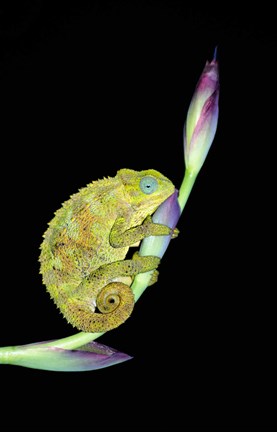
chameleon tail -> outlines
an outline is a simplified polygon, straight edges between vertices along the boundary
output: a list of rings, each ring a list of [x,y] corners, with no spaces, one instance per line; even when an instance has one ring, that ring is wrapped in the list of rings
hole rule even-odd
[[[105,286],[99,293],[96,299],[96,307],[99,312],[95,312],[95,306],[89,301],[79,298],[68,298],[63,302],[59,304],[60,309],[67,320],[81,331],[95,333],[109,331],[119,326],[128,319],[132,312],[135,304],[133,292],[129,286],[120,282],[112,282]]]

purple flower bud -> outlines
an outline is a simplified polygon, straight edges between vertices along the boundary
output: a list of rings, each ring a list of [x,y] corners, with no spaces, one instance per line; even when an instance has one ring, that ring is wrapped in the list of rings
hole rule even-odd
[[[39,369],[55,371],[63,371],[70,372],[94,370],[114,365],[133,358],[128,355],[94,341],[72,350],[55,347],[54,343],[44,342],[24,345],[15,347],[11,347],[11,351],[7,347],[5,354],[5,359],[2,363]]]
[[[211,62],[207,62],[198,82],[190,104],[187,116],[184,134],[185,161],[187,170],[193,172],[198,173],[202,166],[212,143],[215,135],[218,119],[219,78],[218,64],[215,58]]]

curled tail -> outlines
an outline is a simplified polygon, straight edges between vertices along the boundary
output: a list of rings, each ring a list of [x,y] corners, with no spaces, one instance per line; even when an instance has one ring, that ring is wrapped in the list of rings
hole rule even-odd
[[[104,332],[116,328],[128,319],[133,310],[135,302],[133,292],[129,286],[120,282],[112,282],[103,287],[97,296],[95,301],[89,298],[67,297],[66,295],[62,298],[60,297],[58,306],[64,316],[68,321],[70,323],[78,329],[85,332]]]

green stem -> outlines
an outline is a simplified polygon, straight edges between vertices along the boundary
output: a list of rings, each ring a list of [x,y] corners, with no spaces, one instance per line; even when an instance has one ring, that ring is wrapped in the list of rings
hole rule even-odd
[[[0,364],[11,364],[11,360],[12,354],[15,349],[15,347],[11,347],[13,346],[9,347],[1,347],[0,350]]]
[[[135,303],[138,300],[148,286],[151,278],[152,272],[153,271],[148,271],[150,272],[142,273],[138,274],[135,278],[132,285],[132,289],[134,294],[135,299]]]
[[[26,349],[26,345],[20,346],[0,347],[0,364],[17,364],[17,361],[30,355],[32,351],[36,352],[37,348],[40,347],[52,346],[58,348],[72,350],[76,349],[88,343],[101,336],[104,333],[87,333],[81,332],[72,336],[54,341],[50,342],[43,343],[43,342],[36,344],[30,344],[27,351]]]
[[[184,177],[180,188],[179,191],[178,201],[182,212],[185,206],[193,186],[199,172],[195,172],[187,169],[186,168]]]
[[[70,349],[72,350],[84,345],[96,339],[105,333],[92,333],[80,332],[74,335],[51,342],[45,344],[48,346],[54,346],[58,348],[66,349]]]

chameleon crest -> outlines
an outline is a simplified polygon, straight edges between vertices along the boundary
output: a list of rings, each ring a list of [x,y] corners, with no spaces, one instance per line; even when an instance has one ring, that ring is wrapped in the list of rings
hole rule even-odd
[[[69,323],[84,332],[103,332],[117,327],[129,317],[134,307],[134,297],[130,286],[136,274],[157,269],[160,259],[154,256],[139,256],[137,251],[130,260],[125,258],[130,246],[138,245],[143,238],[152,235],[172,235],[172,230],[165,225],[152,223],[151,216],[160,204],[174,192],[174,186],[171,181],[155,170],[136,171],[128,169],[120,169],[116,176],[94,181],[69,198],[55,214],[44,235],[39,260],[43,282],[55,303]]]

